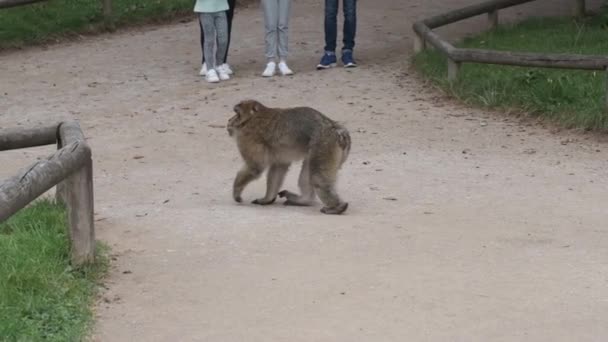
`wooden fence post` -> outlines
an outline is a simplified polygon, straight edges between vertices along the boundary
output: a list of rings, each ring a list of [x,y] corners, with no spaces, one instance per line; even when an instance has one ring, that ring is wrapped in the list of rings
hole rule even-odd
[[[68,215],[69,230],[71,242],[71,257],[73,265],[78,266],[94,262],[95,252],[94,210],[93,177],[93,173],[92,160],[90,155],[83,166],[64,181],[64,190],[63,195],[67,207]]]
[[[424,38],[420,35],[416,33],[414,36],[414,52],[417,53],[424,51],[426,48],[426,42]]]
[[[92,160],[90,149],[85,143],[85,138],[80,126],[77,122],[65,122],[60,125],[58,131],[58,143],[63,145],[72,143],[78,141],[84,143],[89,153],[83,166],[78,170],[68,177],[61,183],[57,185],[57,198],[65,203],[68,211],[68,219],[72,251],[72,264],[79,265],[89,263],[94,261],[95,248],[94,213],[93,172]]]
[[[449,82],[453,82],[457,80],[461,65],[461,63],[454,60],[448,57],[448,80]]]
[[[498,10],[494,10],[490,12],[488,12],[488,20],[490,29],[493,30],[497,28],[499,24],[499,12]]]

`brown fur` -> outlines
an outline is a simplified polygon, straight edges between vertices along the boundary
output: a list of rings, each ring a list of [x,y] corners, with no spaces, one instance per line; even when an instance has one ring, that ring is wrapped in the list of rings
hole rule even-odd
[[[260,177],[263,172],[268,168],[266,196],[253,201],[254,204],[264,205],[273,204],[277,197],[286,198],[285,205],[312,206],[316,193],[325,205],[320,211],[327,214],[343,214],[349,204],[341,200],[335,189],[338,171],[347,159],[351,148],[351,139],[347,129],[314,109],[307,107],[285,108],[269,108],[254,100],[241,101],[234,108],[235,115],[229,119],[227,129],[230,136],[236,139],[237,145],[245,164],[238,173],[233,185],[233,197],[235,201],[242,202],[241,194],[245,187],[252,181]],[[285,190],[278,192],[291,163],[303,159],[303,163],[298,183],[301,195]]]

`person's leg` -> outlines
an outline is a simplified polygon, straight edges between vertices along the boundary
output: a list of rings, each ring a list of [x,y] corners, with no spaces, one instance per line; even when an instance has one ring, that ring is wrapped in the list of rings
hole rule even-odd
[[[215,70],[217,66],[216,63],[216,57],[214,51],[216,40],[216,34],[214,14],[210,13],[201,13],[199,16],[203,26],[203,30],[205,37],[204,49],[204,53],[206,57],[207,71],[207,80],[211,82],[215,82],[219,81],[217,74]]]
[[[339,0],[325,0],[325,17],[324,21],[325,39],[325,45],[324,50],[327,52],[335,52],[336,48],[337,32],[337,16],[339,4]]]
[[[339,0],[325,0],[324,22],[325,42],[324,53],[319,64],[317,66],[317,70],[328,69],[336,64],[336,55],[335,55],[337,36],[337,16],[339,4]]]
[[[205,42],[204,37],[204,33],[202,21],[202,16],[199,14],[198,18],[200,31],[200,36],[201,56],[202,56],[201,69],[199,73],[201,76],[205,76],[206,74],[207,69],[205,64],[204,43]]]
[[[343,0],[344,21],[343,34],[343,43],[344,45],[343,50],[348,50],[352,51],[355,46],[355,41],[357,21],[356,12],[357,0]]]
[[[278,50],[280,59],[279,68],[282,75],[292,75],[293,71],[288,67],[287,62],[287,58],[289,54],[289,21],[291,10],[291,4],[292,0],[279,0],[279,19],[278,23],[279,39],[279,45]]]
[[[357,0],[343,0],[344,19],[343,38],[342,61],[345,67],[355,67],[357,66],[353,56],[353,50],[355,46],[356,24],[357,24],[356,11]]]
[[[277,55],[278,18],[278,0],[261,0],[262,9],[263,9],[265,29],[265,55],[268,60],[272,60],[276,59]]]
[[[226,14],[227,18],[227,43],[226,52],[221,60],[223,64],[227,63],[228,56],[228,52],[230,47],[231,39],[232,27],[232,23],[237,0],[228,0],[229,5],[229,9]]]
[[[279,0],[278,3],[279,6],[278,11],[278,24],[279,44],[278,49],[280,59],[284,59],[288,56],[289,50],[288,44],[289,32],[289,21],[291,9],[291,0]]]
[[[218,66],[221,66],[220,62],[226,54],[227,47],[228,43],[228,26],[226,12],[219,12],[214,15],[214,19],[217,38],[216,61],[218,61]],[[220,80],[226,80],[230,79],[228,72],[224,67],[218,68],[219,76]]]
[[[265,29],[265,55],[267,59],[267,66],[262,75],[266,77],[274,76],[276,67],[278,26],[279,15],[278,14],[278,4],[279,0],[262,0],[261,3],[264,15]]]

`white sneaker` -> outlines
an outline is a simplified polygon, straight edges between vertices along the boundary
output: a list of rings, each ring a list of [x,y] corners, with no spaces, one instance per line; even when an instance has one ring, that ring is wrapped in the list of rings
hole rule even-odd
[[[206,63],[203,63],[203,64],[199,73],[200,76],[206,76],[207,72],[207,67]]]
[[[262,75],[264,77],[271,77],[275,75],[276,69],[276,63],[274,62],[269,62],[266,67]]]
[[[293,71],[289,68],[285,62],[280,62],[278,65],[280,71],[283,76],[292,75],[293,75]]]
[[[210,70],[208,70],[206,74],[206,78],[207,82],[212,83],[216,83],[220,81],[220,78],[219,78],[217,73],[216,70],[212,69]]]
[[[219,67],[217,68],[217,72],[219,75],[219,79],[223,81],[229,80],[230,78],[230,76],[225,68]]]
[[[219,68],[223,69],[228,75],[232,75],[233,74],[233,70],[230,68],[229,64],[225,63],[221,65],[220,66]]]

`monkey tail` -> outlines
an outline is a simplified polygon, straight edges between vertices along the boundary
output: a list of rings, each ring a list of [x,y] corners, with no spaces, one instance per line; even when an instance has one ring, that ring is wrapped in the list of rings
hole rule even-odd
[[[338,144],[342,151],[342,156],[340,164],[341,165],[346,161],[349,155],[351,148],[351,138],[348,130],[344,127],[336,123],[335,130]]]

